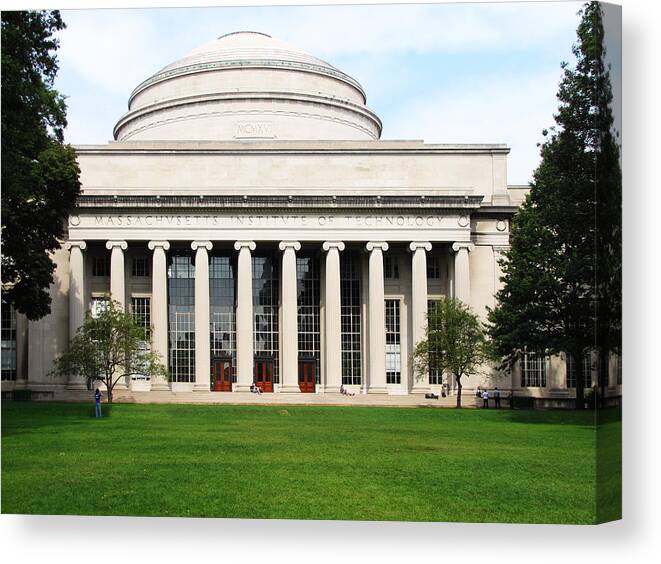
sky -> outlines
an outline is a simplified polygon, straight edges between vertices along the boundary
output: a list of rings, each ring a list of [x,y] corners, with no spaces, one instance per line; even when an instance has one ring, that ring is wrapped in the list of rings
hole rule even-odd
[[[261,31],[296,46],[328,62],[357,79],[366,91],[368,105],[383,121],[382,139],[421,139],[428,143],[505,143],[512,149],[508,159],[508,184],[527,184],[538,161],[542,130],[552,125],[562,61],[574,62],[570,47],[575,40],[580,2],[545,2],[502,4],[421,4],[393,5],[185,8],[62,10],[67,29],[60,33],[58,90],[67,96],[69,125],[64,136],[72,144],[104,143],[112,139],[113,125],[126,112],[128,96],[138,83],[194,48],[221,35],[238,30]]]

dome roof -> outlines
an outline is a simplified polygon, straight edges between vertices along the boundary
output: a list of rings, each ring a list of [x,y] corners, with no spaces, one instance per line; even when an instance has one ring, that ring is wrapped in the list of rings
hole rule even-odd
[[[119,140],[216,140],[260,138],[281,139],[379,139],[382,125],[377,116],[365,106],[366,96],[361,86],[355,79],[324,61],[264,33],[251,31],[241,31],[227,34],[194,49],[186,55],[163,68],[137,86],[129,97],[129,112],[121,118],[115,128],[115,138]]]
[[[171,73],[193,70],[198,65],[208,65],[220,67],[259,65],[276,66],[284,68],[305,68],[341,78],[354,85],[363,92],[362,88],[357,81],[326,62],[307,53],[299,48],[290,45],[261,32],[247,31],[239,31],[223,35],[214,40],[194,49],[182,58],[168,65],[155,74],[150,81]]]

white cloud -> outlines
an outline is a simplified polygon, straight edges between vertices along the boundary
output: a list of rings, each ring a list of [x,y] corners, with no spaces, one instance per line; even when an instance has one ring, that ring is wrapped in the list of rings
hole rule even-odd
[[[230,13],[219,21],[224,27],[235,26],[240,30],[248,23],[250,29],[271,30],[281,38],[321,56],[330,56],[365,53],[373,54],[398,52],[417,53],[448,52],[512,49],[521,50],[541,44],[573,27],[580,4],[572,1],[530,4],[460,5],[453,4],[437,5],[411,5],[310,7],[297,9],[295,18],[280,10],[262,10],[256,14],[236,12]]]
[[[90,11],[63,12],[63,17],[68,26],[60,35],[60,49],[58,53],[61,68],[76,74],[79,78],[92,83],[106,92],[127,94],[139,83],[155,71],[159,65],[160,55],[159,45],[163,40],[166,30],[156,29],[152,20],[145,11],[94,10]]]
[[[439,143],[507,143],[511,150],[508,160],[508,184],[526,184],[531,178],[532,172],[539,162],[539,149],[535,144],[543,139],[540,131],[553,125],[553,115],[557,108],[556,92],[561,75],[557,72],[546,72],[523,76],[472,76],[447,90],[426,94],[389,118],[384,124],[383,138],[398,139],[416,138]]]

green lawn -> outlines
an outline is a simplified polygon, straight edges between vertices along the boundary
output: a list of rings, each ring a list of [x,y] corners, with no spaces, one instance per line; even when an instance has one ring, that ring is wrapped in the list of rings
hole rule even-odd
[[[620,514],[620,476],[609,476],[609,493],[598,496],[611,504],[607,511],[596,512],[596,464],[594,415],[590,412],[351,407],[278,406],[112,405],[111,416],[95,421],[91,405],[73,404],[4,402],[2,408],[2,513],[198,516],[263,518],[564,523],[590,523]],[[620,411],[610,410],[600,428],[618,463],[610,465],[611,474],[619,468]]]

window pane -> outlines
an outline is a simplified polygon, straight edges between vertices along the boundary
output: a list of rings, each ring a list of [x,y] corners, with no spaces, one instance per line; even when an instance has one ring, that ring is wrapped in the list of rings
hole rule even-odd
[[[401,363],[400,308],[400,300],[396,299],[385,299],[385,306],[386,356],[386,383],[391,384],[397,384],[401,383]]]
[[[187,252],[175,251],[168,259],[168,290],[169,354],[171,379],[175,382],[195,382],[195,350],[194,304],[195,292],[194,267],[191,254]]]
[[[341,316],[341,357],[342,383],[346,385],[352,384],[360,385],[362,381],[361,363],[361,311],[360,288],[360,258],[358,254],[352,251],[347,251],[340,254]]]
[[[17,350],[16,341],[17,337],[16,322],[16,313],[13,305],[9,304],[3,298],[1,308],[1,321],[0,325],[1,341],[1,378],[3,381],[16,380],[17,376]]]

